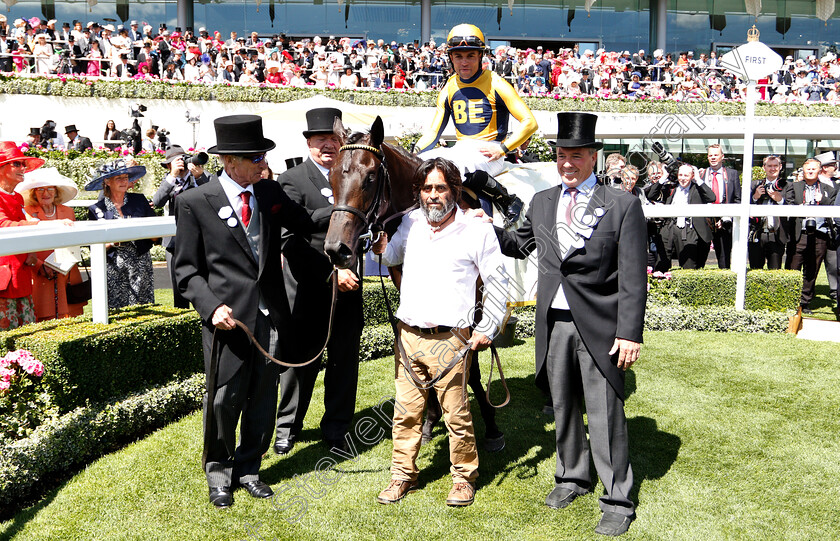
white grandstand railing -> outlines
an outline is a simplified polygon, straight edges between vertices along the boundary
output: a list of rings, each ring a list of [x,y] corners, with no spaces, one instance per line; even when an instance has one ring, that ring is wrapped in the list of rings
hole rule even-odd
[[[174,217],[152,217],[123,220],[101,220],[86,222],[77,222],[71,227],[49,224],[33,226],[0,228],[0,255],[7,255],[32,252],[71,246],[90,245],[91,249],[92,315],[93,321],[97,323],[108,323],[108,306],[106,272],[106,254],[105,243],[171,236],[175,234],[175,224]]]
[[[0,228],[0,255],[7,255],[32,252],[70,246],[91,245],[92,314],[94,322],[103,323],[108,322],[105,243],[171,236],[175,234],[175,219],[171,217],[134,218],[127,220],[105,220],[75,223],[73,227],[54,225]],[[791,217],[821,217],[840,218],[840,206],[725,204],[669,205],[653,204],[642,207],[647,218],[734,216],[735,227],[738,227],[738,215],[745,210],[750,217],[764,216]],[[733,245],[733,255],[737,251]],[[743,256],[742,261],[746,262],[747,258]]]

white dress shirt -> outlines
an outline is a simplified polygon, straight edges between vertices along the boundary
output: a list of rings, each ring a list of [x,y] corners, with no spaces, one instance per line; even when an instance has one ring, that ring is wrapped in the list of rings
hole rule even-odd
[[[489,337],[494,336],[505,315],[508,295],[508,277],[497,238],[491,225],[465,216],[461,210],[456,208],[455,220],[439,232],[434,232],[420,209],[415,210],[405,216],[382,256],[382,264],[389,266],[403,265],[403,275],[400,290],[400,304],[396,317],[408,325],[423,327],[447,326],[466,329],[472,322],[475,306],[476,280],[480,275],[484,283],[484,313],[475,330]]]
[[[250,192],[249,205],[252,217],[258,211],[257,204],[252,184],[244,188],[233,180],[224,170],[218,177],[221,185],[234,211],[235,216],[239,221],[244,230],[245,228],[241,221],[241,211],[243,206],[240,194],[244,191]]]
[[[586,180],[576,187],[578,191],[575,197],[576,205],[577,209],[586,209],[590,200],[592,191],[595,187],[597,182],[596,176],[593,172]],[[556,222],[558,228],[568,226],[566,220],[567,210],[572,201],[572,197],[564,183],[562,184],[560,200],[557,207]],[[551,304],[551,308],[562,310],[569,310],[570,308],[565,295],[562,283],[561,282]],[[584,210],[573,210],[574,217],[579,220]],[[558,233],[557,238],[562,239],[568,238],[568,235]]]

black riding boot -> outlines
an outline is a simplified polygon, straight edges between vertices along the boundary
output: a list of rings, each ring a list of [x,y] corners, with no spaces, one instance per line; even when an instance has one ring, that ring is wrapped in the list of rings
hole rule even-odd
[[[487,196],[504,211],[505,223],[506,226],[512,225],[518,220],[524,205],[522,201],[514,194],[510,194],[505,187],[498,182],[484,170],[477,170],[471,173],[466,173],[463,185],[477,193],[483,194]]]

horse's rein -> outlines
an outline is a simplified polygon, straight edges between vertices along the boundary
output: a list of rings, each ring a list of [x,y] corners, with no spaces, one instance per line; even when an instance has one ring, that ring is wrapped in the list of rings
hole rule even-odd
[[[219,328],[214,328],[211,349],[210,367],[207,376],[206,390],[208,406],[205,410],[204,431],[204,445],[202,457],[202,465],[206,466],[208,452],[212,435],[210,428],[214,426],[214,410],[213,405],[216,393],[216,387],[219,359],[219,340],[218,336]],[[308,361],[298,364],[284,362],[270,355],[261,345],[255,337],[252,331],[240,320],[233,318],[236,327],[241,328],[252,344],[265,358],[274,363],[287,368],[301,368],[309,365],[320,359],[330,340],[337,299],[338,283],[337,273],[333,271],[330,278],[332,283],[331,292],[331,303],[327,334],[324,344],[316,355]]]

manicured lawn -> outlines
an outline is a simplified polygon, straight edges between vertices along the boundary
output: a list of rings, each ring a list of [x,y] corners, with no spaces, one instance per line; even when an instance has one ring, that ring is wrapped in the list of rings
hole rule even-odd
[[[0,538],[66,540],[406,539],[592,539],[599,514],[596,501],[602,487],[561,512],[544,507],[543,500],[553,485],[554,459],[553,420],[540,412],[543,398],[533,385],[533,340],[502,351],[513,400],[498,414],[509,445],[499,454],[482,453],[476,504],[460,510],[443,505],[450,486],[447,440],[442,425],[419,456],[421,489],[397,505],[381,506],[374,499],[390,478],[390,432],[381,442],[353,439],[359,458],[342,461],[318,442],[323,387],[318,386],[302,439],[291,455],[282,458],[271,453],[264,458],[262,476],[279,494],[274,501],[254,500],[239,490],[232,509],[218,512],[207,503],[205,482],[200,465],[201,442],[200,413],[194,414],[92,464],[34,506],[0,525]],[[835,539],[840,528],[836,504],[840,499],[840,395],[839,346],[765,335],[648,332],[642,359],[628,378],[627,407],[639,514],[626,539]],[[388,426],[373,411],[378,402],[392,395],[393,359],[382,359],[362,364],[356,421],[369,416],[368,437],[377,440],[376,429]],[[335,469],[312,473],[328,465],[330,456],[339,460]],[[484,425],[476,420],[481,445]]]

